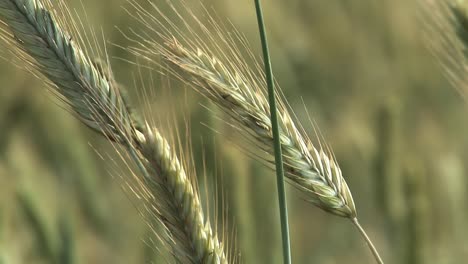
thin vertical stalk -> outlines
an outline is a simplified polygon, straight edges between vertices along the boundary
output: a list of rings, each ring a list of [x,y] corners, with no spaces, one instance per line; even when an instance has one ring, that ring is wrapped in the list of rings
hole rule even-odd
[[[279,204],[282,240],[283,256],[283,262],[289,264],[291,263],[290,243],[289,234],[288,216],[287,211],[286,194],[284,185],[284,172],[281,147],[276,105],[274,85],[272,73],[272,68],[269,53],[267,39],[260,0],[255,0],[255,4],[258,24],[262,47],[265,69],[265,74],[268,90],[269,102],[273,136],[275,157],[275,162],[277,178],[277,184]]]

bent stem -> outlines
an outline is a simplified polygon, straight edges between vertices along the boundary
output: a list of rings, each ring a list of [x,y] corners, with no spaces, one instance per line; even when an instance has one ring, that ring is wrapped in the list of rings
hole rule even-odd
[[[385,264],[384,263],[377,250],[368,236],[365,231],[359,223],[357,219],[358,218],[352,218],[351,220],[353,223],[357,228],[365,240],[369,247],[377,262],[377,263],[381,264]]]

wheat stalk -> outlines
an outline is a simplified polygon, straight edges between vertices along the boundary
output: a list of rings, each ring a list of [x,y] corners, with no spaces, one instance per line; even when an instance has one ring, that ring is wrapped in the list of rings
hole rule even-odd
[[[209,55],[203,50],[199,49],[191,50],[183,46],[173,37],[166,37],[165,45],[149,41],[139,43],[140,47],[129,49],[133,53],[141,55],[148,60],[148,52],[161,54],[166,61],[176,67],[176,71],[171,72],[175,77],[180,79],[211,100],[216,104],[234,121],[233,128],[246,135],[248,140],[254,138],[250,143],[264,152],[268,157],[257,155],[257,157],[268,162],[273,162],[269,157],[274,154],[272,146],[273,137],[268,102],[262,89],[265,85],[252,75],[245,77],[240,69],[247,69],[247,65],[233,65],[241,61],[234,59],[233,63],[229,64],[233,69],[225,65],[215,57]],[[281,100],[281,96],[277,95],[279,104],[278,111],[279,118],[280,140],[283,153],[284,168],[289,181],[294,186],[305,193],[310,202],[329,213],[350,219],[365,240],[378,263],[384,263],[375,247],[363,228],[359,224],[353,198],[340,169],[330,149],[319,144],[317,148],[306,135],[297,128],[285,105]]]
[[[27,61],[35,72],[43,74],[61,98],[66,101],[82,122],[105,136],[111,140],[122,144],[130,155],[139,166],[144,177],[143,187],[149,192],[140,194],[147,200],[153,202],[150,212],[159,219],[170,233],[170,239],[173,244],[173,253],[180,263],[228,263],[222,245],[211,229],[209,223],[205,221],[198,193],[192,186],[190,179],[169,144],[156,129],[141,125],[136,120],[121,93],[121,89],[113,80],[110,70],[106,71],[91,59],[65,31],[46,7],[45,3],[38,0],[0,0],[0,18],[9,30],[0,30],[0,37],[8,44],[12,44],[20,49],[19,57]]]
[[[154,55],[160,56],[173,67],[167,68],[170,74],[196,90],[216,104],[231,118],[231,127],[245,137],[248,145],[246,149],[249,154],[272,166],[273,162],[273,133],[268,100],[266,98],[266,83],[263,79],[262,68],[249,48],[247,40],[234,27],[225,27],[206,10],[203,19],[208,19],[208,25],[190,10],[183,0],[181,9],[171,1],[166,1],[175,18],[169,18],[159,5],[148,1],[154,13],[133,0],[128,1],[135,10],[128,10],[128,14],[138,21],[147,30],[139,31],[131,30],[134,37],[126,37],[136,45],[127,49],[132,53],[144,59],[164,67],[159,60],[154,60]],[[357,213],[351,193],[330,148],[325,144],[321,143],[314,145],[301,126],[297,126],[289,113],[287,103],[282,100],[282,96],[280,92],[277,96],[279,123],[279,135],[283,157],[284,167],[288,181],[305,193],[307,199],[320,208],[332,214],[350,219],[364,238],[378,263],[383,263],[379,254],[357,219]],[[257,67],[251,67],[248,62],[252,62]],[[188,14],[189,20],[184,16]],[[177,40],[182,40],[183,45]]]
[[[256,146],[270,155],[274,154],[272,146],[273,137],[268,102],[262,89],[262,84],[257,83],[250,78],[246,78],[238,72],[231,70],[215,57],[209,55],[200,49],[193,51],[182,46],[176,39],[172,38],[166,42],[166,47],[158,50],[166,60],[177,67],[181,72],[177,76],[207,97],[224,110],[247,134],[255,139]],[[287,174],[285,175],[295,187],[305,192],[310,201],[323,210],[338,216],[349,218],[359,231],[367,243],[378,263],[383,263],[377,250],[357,220],[357,216],[353,198],[340,169],[329,148],[315,147],[307,136],[299,130],[278,95],[279,105],[278,109],[281,147],[283,151],[284,168]],[[156,44],[155,47],[163,47]]]
[[[187,84],[219,106],[233,120],[232,128],[244,135],[249,145],[246,150],[261,160],[273,164],[273,135],[268,102],[266,98],[265,81],[260,78],[262,72],[253,70],[246,64],[247,59],[255,59],[243,38],[237,33],[225,35],[225,29],[210,18],[212,29],[207,28],[192,12],[190,14],[204,34],[208,42],[194,32],[192,24],[184,19],[174,6],[173,9],[193,38],[189,38],[181,29],[166,17],[157,6],[153,5],[154,9],[164,18],[160,19],[148,12],[135,2],[130,2],[136,9],[136,18],[160,39],[154,39],[146,32],[140,33],[133,31],[137,39],[129,38],[137,45],[128,49],[132,53],[151,61],[154,54],[160,55],[173,67],[169,69],[169,73]],[[378,263],[384,263],[372,242],[358,222],[356,210],[352,196],[339,167],[329,147],[322,143],[315,146],[301,127],[296,126],[281,95],[277,93],[280,141],[283,152],[283,161],[287,179],[297,188],[304,192],[309,201],[329,213],[350,219],[365,240]],[[211,52],[219,52],[227,64],[216,58]],[[188,44],[188,48],[182,45],[173,35],[177,35]],[[243,54],[235,44],[240,43],[245,49]],[[154,21],[159,28],[155,29],[150,23]],[[260,153],[254,152],[260,149]]]

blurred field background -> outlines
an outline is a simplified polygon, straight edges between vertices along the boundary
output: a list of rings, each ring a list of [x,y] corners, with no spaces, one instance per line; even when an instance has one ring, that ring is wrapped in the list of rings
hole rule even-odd
[[[465,164],[468,159],[468,126],[466,102],[449,84],[421,38],[424,22],[420,20],[421,4],[403,0],[371,0],[353,1],[331,0],[263,0],[271,50],[274,73],[291,105],[306,129],[313,136],[313,129],[307,118],[302,99],[327,141],[332,147],[354,197],[360,222],[366,229],[387,263],[429,264],[462,263],[468,258],[468,196]],[[0,64],[0,264],[34,263],[159,263],[164,261],[155,249],[147,246],[143,241],[152,236],[136,209],[138,200],[122,191],[118,166],[108,159],[102,161],[98,153],[113,155],[113,147],[82,125],[55,102],[40,80],[2,60]],[[164,118],[169,115],[160,105],[171,104],[188,109],[197,171],[203,175],[202,152],[206,153],[207,174],[215,174],[215,165],[222,171],[222,189],[226,196],[225,207],[229,214],[229,225],[233,226],[243,263],[282,263],[276,190],[274,172],[249,159],[232,143],[225,143],[225,136],[231,131],[198,103],[210,104],[189,89],[173,86],[170,91],[176,96],[150,98],[151,110]],[[327,214],[303,200],[296,190],[288,188],[293,263],[374,263],[370,252],[350,221]],[[139,27],[121,7],[128,6],[125,0],[66,0],[67,4],[81,14],[84,5],[90,26],[104,33],[109,42],[125,46],[130,44],[116,28]],[[205,0],[204,4],[245,34],[255,52],[260,55],[253,1]],[[119,59],[111,59],[117,81],[133,88],[132,74],[136,67]],[[111,57],[130,58],[128,53],[110,44],[107,51]],[[140,105],[138,91],[129,89],[134,106]],[[208,124],[225,135],[219,135],[202,124]],[[178,96],[186,93],[191,100],[187,102]],[[156,94],[164,94],[156,84]],[[196,6],[196,1],[186,0]]]

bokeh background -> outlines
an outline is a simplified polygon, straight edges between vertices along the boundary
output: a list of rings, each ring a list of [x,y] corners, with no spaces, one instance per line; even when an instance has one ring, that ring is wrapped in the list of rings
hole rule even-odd
[[[274,72],[289,102],[305,128],[313,136],[313,128],[306,116],[305,105],[328,143],[332,147],[354,197],[360,220],[387,263],[429,264],[462,263],[468,258],[467,198],[468,123],[466,102],[444,77],[444,72],[426,47],[428,39],[421,37],[425,27],[431,24],[420,14],[426,7],[421,2],[402,0],[263,0],[264,10],[269,36]],[[139,201],[122,189],[126,170],[119,160],[99,156],[116,156],[114,148],[81,124],[52,98],[42,81],[11,64],[6,50],[0,68],[0,263],[160,263],[165,261],[154,247],[144,242],[153,236],[137,210]],[[229,217],[230,234],[236,237],[238,251],[243,263],[282,263],[276,190],[274,172],[247,157],[233,140],[225,141],[230,130],[200,104],[209,105],[204,99],[188,89],[174,85],[171,89],[172,97],[152,96],[149,103],[153,111],[164,117],[170,116],[163,103],[184,108],[192,134],[193,154],[199,176],[208,174],[207,186],[217,183],[225,198],[224,208]],[[350,221],[323,212],[305,201],[295,189],[287,188],[289,208],[293,263],[374,263],[369,250]],[[116,28],[140,27],[122,7],[128,6],[125,0],[66,0],[67,5],[83,18],[86,9],[86,23],[104,33],[109,42],[125,47],[131,44]],[[233,24],[249,40],[254,52],[260,56],[259,43],[253,1],[205,0],[204,4],[225,22]],[[108,45],[108,51],[117,80],[128,87],[133,87],[134,66],[119,58],[130,58],[129,53],[115,45]],[[148,111],[138,90],[129,89],[131,99],[140,111]],[[165,94],[161,90],[156,77],[155,94]],[[198,13],[197,1],[186,0]],[[216,195],[208,193],[208,201],[213,205]],[[190,100],[181,100],[177,94],[187,94]],[[174,122],[186,127],[187,123],[181,118]],[[218,135],[203,124],[222,132]]]

